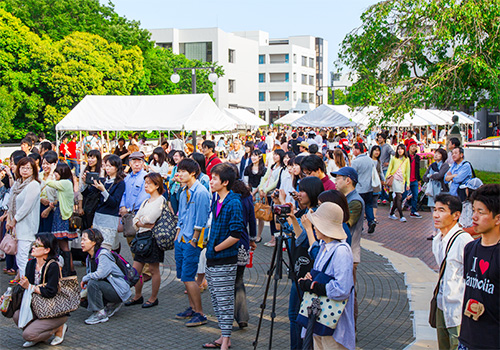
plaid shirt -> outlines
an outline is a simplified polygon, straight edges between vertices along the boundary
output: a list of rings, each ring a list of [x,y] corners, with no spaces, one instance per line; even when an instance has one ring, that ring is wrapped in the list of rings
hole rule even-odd
[[[241,234],[244,230],[243,210],[240,195],[230,191],[223,202],[219,215],[216,215],[217,209],[217,200],[213,201],[212,206],[212,220],[206,255],[207,259],[217,259],[226,258],[238,255],[239,244],[236,244],[222,251],[215,252],[214,247],[226,240],[231,234],[236,232]]]

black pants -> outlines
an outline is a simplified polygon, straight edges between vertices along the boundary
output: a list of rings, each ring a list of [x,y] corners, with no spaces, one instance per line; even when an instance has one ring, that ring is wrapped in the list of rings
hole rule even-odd
[[[245,266],[237,266],[237,270],[235,282],[235,298],[234,317],[237,323],[245,322],[248,323],[249,319],[249,315],[247,305],[246,294],[246,290],[244,284],[244,276]]]

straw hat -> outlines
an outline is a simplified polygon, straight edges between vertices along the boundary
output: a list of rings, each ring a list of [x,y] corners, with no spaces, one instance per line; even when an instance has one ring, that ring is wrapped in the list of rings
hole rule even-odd
[[[342,208],[338,204],[331,202],[325,202],[320,205],[316,212],[309,211],[307,214],[308,218],[315,227],[324,235],[334,239],[342,240],[348,238],[344,230],[342,225],[344,216]]]
[[[305,148],[306,149],[310,148],[309,147],[309,143],[305,142],[307,141],[302,141],[302,142],[297,145],[300,146],[301,146]]]

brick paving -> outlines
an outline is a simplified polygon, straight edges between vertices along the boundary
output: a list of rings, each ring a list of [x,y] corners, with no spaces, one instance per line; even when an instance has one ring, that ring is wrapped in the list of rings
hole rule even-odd
[[[364,234],[363,238],[382,243],[384,247],[409,257],[415,257],[421,260],[432,269],[437,271],[438,267],[432,252],[432,242],[425,239],[433,232],[433,226],[432,213],[428,211],[418,211],[422,215],[422,219],[412,218],[409,215],[409,211],[404,211],[404,215],[408,221],[404,224],[398,220],[392,220],[388,218],[389,210],[389,206],[378,206],[378,224],[374,234]]]
[[[175,279],[175,265],[172,252],[167,252],[162,270],[162,284],[159,295],[159,306],[145,310],[137,306],[123,308],[106,323],[90,326],[84,324],[84,320],[89,316],[89,312],[81,308],[71,314],[68,323],[69,329],[65,340],[59,349],[199,349],[203,343],[216,339],[219,333],[211,305],[208,291],[202,294],[204,310],[209,317],[209,323],[205,326],[189,329],[184,326],[184,321],[173,319],[174,314],[181,311],[187,306],[187,298],[184,294],[183,285]],[[357,284],[359,307],[359,313],[357,333],[357,347],[361,349],[402,349],[414,341],[412,319],[413,315],[409,308],[404,276],[396,271],[386,258],[366,250],[362,250],[362,262],[359,266]],[[259,245],[254,257],[254,267],[246,270],[245,276],[250,316],[250,326],[244,330],[240,330],[235,326],[232,338],[232,349],[253,349],[252,343],[255,337],[257,326],[272,249],[266,247]],[[284,277],[279,283],[273,342],[273,349],[289,349],[289,324],[287,314],[290,281]],[[15,327],[12,320],[0,316],[0,349],[19,349],[23,343],[20,330]],[[268,348],[270,321],[271,298],[268,299],[259,341],[259,349]],[[7,286],[8,276],[1,274],[0,279],[0,289],[3,293]],[[373,239],[383,237],[383,231],[380,224]],[[143,293],[146,299],[151,286],[148,282]],[[83,267],[76,263],[79,277],[83,275]],[[39,344],[35,349],[50,349],[49,345]],[[126,258],[130,258],[128,251],[123,254]]]

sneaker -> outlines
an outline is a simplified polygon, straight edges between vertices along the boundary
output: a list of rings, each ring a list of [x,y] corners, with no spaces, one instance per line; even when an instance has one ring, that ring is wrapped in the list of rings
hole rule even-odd
[[[207,322],[207,317],[198,313],[194,313],[193,316],[190,321],[188,321],[185,325],[188,327],[194,327],[206,324]]]
[[[388,216],[390,218],[388,219],[397,220],[397,217],[393,214]]]
[[[411,212],[410,217],[415,218],[422,218],[422,216],[417,212],[413,212],[415,213],[412,213]]]
[[[400,222],[407,222],[407,219],[405,217],[401,217],[400,220]]]
[[[91,325],[100,323],[107,322],[109,319],[104,310],[105,309],[98,311],[95,312],[87,319],[85,321],[86,324]]]
[[[176,314],[175,318],[178,319],[186,319],[191,318],[193,317],[195,313],[192,308],[193,307],[189,307],[183,312]]]
[[[382,200],[381,203],[383,205],[387,205],[388,203],[388,201],[386,200]]]
[[[108,303],[105,308],[104,310],[106,314],[108,317],[112,317],[123,305],[123,303],[119,302],[121,303]]]
[[[374,222],[370,224],[368,229],[368,233],[370,234],[374,233],[376,225],[376,223]]]

